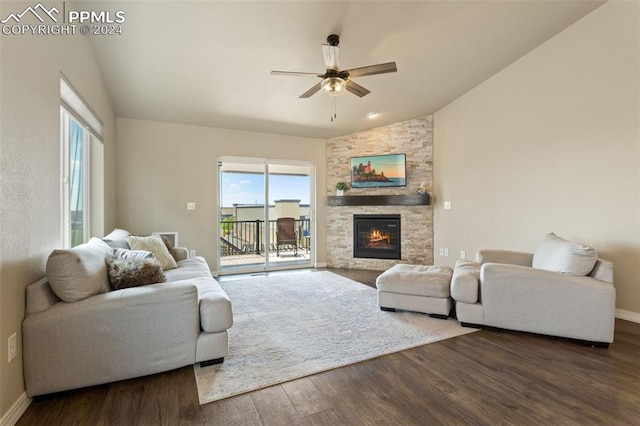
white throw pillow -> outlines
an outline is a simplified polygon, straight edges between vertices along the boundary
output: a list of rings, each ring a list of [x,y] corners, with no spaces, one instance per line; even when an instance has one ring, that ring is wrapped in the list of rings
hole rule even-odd
[[[549,233],[538,245],[533,256],[532,266],[534,268],[582,276],[589,274],[593,269],[597,260],[597,254],[596,250],[586,245],[571,242],[559,237],[553,233]]]
[[[99,238],[92,238],[89,242],[66,250],[54,250],[50,255],[47,261],[46,268],[47,279],[52,290],[60,299],[66,302],[76,302],[97,294],[107,292],[110,288],[105,260],[112,256],[110,246]]]
[[[105,236],[102,240],[108,244],[112,248],[116,248],[129,249],[129,244],[128,246],[127,238],[131,235],[128,231],[117,228],[115,228],[112,232]]]
[[[170,253],[160,236],[156,235],[146,236],[148,237],[130,236],[127,239],[129,246],[134,250],[145,250],[151,252],[156,258],[160,264],[163,270],[167,270],[177,268],[177,263]]]

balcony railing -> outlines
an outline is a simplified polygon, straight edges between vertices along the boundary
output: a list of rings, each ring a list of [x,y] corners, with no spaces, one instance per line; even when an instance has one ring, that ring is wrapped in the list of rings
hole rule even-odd
[[[270,251],[276,252],[276,220],[269,220],[265,230],[265,220],[241,221],[232,221],[222,220],[220,224],[221,235],[220,240],[220,254],[222,257],[227,256],[247,254],[263,254],[265,251],[265,231],[269,233],[269,237]],[[310,238],[310,219],[295,219],[295,228],[297,235],[297,246],[298,250],[309,250]],[[295,247],[292,246],[288,248],[293,251]],[[281,246],[280,251],[284,250]]]

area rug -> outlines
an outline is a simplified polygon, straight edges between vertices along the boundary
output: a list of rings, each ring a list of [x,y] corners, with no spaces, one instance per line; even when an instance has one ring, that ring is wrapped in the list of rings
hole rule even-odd
[[[454,319],[443,320],[431,318],[427,315],[407,312],[383,312],[377,306],[377,293],[375,289],[327,271],[317,271],[268,276],[260,276],[220,283],[233,303],[234,323],[229,332],[229,353],[222,364],[205,367],[194,366],[200,404],[214,401],[388,354],[469,333],[476,330],[461,327]]]

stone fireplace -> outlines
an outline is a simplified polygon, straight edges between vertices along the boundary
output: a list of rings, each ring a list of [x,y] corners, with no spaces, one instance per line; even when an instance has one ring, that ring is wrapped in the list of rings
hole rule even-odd
[[[433,210],[431,205],[406,205],[390,203],[386,205],[326,205],[327,221],[327,266],[341,268],[384,270],[400,262],[428,265],[433,263]],[[406,154],[407,187],[389,188],[351,188],[346,191],[348,196],[415,195],[419,187],[424,186],[427,193],[433,193],[433,126],[432,115],[414,119],[327,140],[327,154],[326,163],[327,177],[326,196],[335,196],[335,184],[341,181],[350,183],[350,157],[357,156],[402,153]],[[354,256],[354,219],[355,215],[400,215],[401,221],[400,238],[398,256],[393,258],[366,257]]]
[[[354,215],[353,222],[353,236],[354,258],[395,259],[401,259],[401,215],[377,215]]]

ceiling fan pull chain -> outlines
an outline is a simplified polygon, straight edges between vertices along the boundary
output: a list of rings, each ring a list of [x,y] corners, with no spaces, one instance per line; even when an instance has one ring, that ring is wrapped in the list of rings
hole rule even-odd
[[[337,99],[333,98],[333,119],[336,119],[337,118],[336,109],[336,100]]]
[[[332,97],[332,105],[331,118],[331,122],[333,122],[336,117],[337,119],[336,108],[336,98],[334,97]]]

